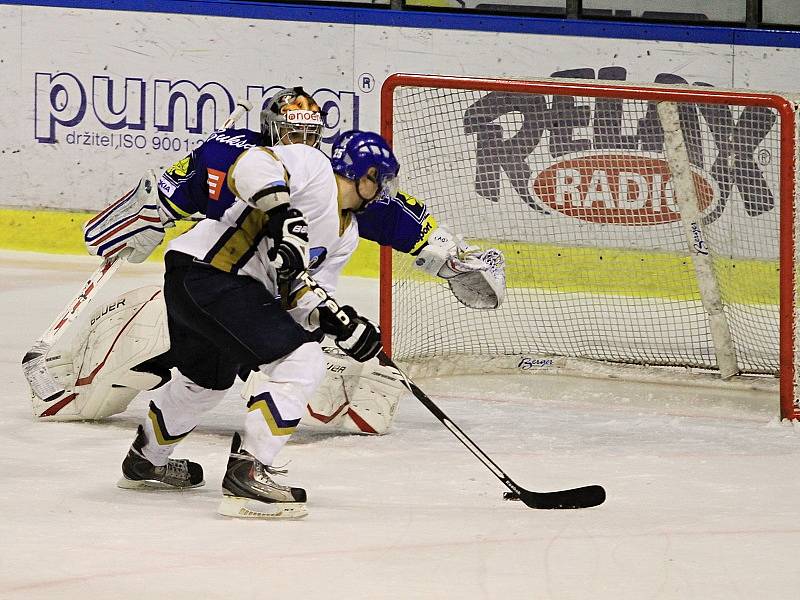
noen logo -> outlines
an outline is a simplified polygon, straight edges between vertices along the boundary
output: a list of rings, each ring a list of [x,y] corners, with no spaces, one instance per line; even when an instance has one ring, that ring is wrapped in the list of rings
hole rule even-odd
[[[594,153],[562,160],[541,171],[532,183],[531,190],[542,203],[562,214],[589,222],[628,225],[650,225],[676,221],[680,216],[675,201],[667,162],[661,159],[629,153]],[[719,194],[716,184],[697,170],[693,170],[692,174],[697,192],[700,212],[708,208]]]
[[[285,115],[287,122],[295,124],[303,124],[322,125],[322,117],[320,113],[308,110],[288,110]]]

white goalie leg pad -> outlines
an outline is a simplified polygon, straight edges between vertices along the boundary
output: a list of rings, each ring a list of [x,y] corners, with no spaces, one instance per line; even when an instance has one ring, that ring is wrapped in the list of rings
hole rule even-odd
[[[124,248],[130,248],[127,259],[134,263],[143,262],[163,240],[165,235],[164,226],[170,227],[174,225],[161,206],[157,188],[157,178],[152,170],[148,170],[135,188],[91,219],[84,226],[84,239],[89,254],[105,257],[112,256]]]
[[[322,348],[325,354],[325,376],[322,383],[308,402],[306,413],[300,423],[316,428],[330,430],[340,430],[345,418],[349,404],[349,399],[354,395],[364,365],[348,357],[340,349],[333,347]]]
[[[478,254],[468,255],[461,259],[455,257],[448,261],[446,268],[455,273],[446,278],[453,294],[461,303],[470,308],[483,309],[496,309],[501,305],[505,297],[506,288],[505,265],[505,260],[501,251],[492,248]]]
[[[57,400],[46,405],[34,398],[34,412],[38,418],[50,420],[95,420],[123,412],[139,391],[152,389],[164,381],[157,375],[131,370],[138,365],[168,350],[170,346],[165,305],[161,288],[154,286],[147,286],[129,292],[98,308],[91,316],[83,331],[76,337],[71,349],[63,351],[56,347],[47,356],[48,369],[68,390]]]
[[[349,405],[341,425],[344,431],[377,435],[382,435],[388,432],[396,415],[400,399],[408,393],[399,371],[393,368],[370,362],[365,364],[364,368],[358,380],[358,384],[349,399]]]
[[[394,419],[400,399],[407,391],[397,370],[378,364],[377,360],[360,363],[345,355],[339,348],[325,346],[326,367],[325,378],[308,404],[307,411],[301,422],[306,425],[319,429],[377,435],[386,434]]]
[[[45,360],[48,372],[65,391],[56,400],[49,402],[44,401],[31,391],[30,396],[34,418],[63,421],[80,419],[74,401],[76,397],[74,390],[76,368],[74,364],[74,357],[71,348],[61,348],[57,346],[53,348],[47,353]]]

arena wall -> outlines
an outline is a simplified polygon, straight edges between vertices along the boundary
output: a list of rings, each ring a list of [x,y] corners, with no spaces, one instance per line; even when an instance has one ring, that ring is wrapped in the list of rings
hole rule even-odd
[[[131,187],[146,168],[164,169],[196,145],[227,116],[237,96],[248,98],[258,106],[240,124],[257,129],[260,104],[282,85],[302,84],[325,104],[327,144],[341,131],[352,127],[379,128],[379,90],[385,78],[396,72],[523,78],[558,76],[596,77],[601,68],[616,67],[614,75],[629,82],[651,82],[666,74],[714,86],[795,91],[795,67],[800,61],[800,32],[778,32],[709,27],[596,22],[325,7],[271,6],[219,0],[203,2],[45,2],[35,6],[14,2],[0,3],[0,74],[5,92],[0,97],[0,155],[6,176],[0,203],[0,247],[81,252],[80,235],[74,231],[83,211],[96,211]],[[48,245],[28,230],[45,222],[62,244]]]

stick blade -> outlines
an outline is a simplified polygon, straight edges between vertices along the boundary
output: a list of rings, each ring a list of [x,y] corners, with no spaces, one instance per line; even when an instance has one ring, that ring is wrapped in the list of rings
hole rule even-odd
[[[530,508],[548,510],[555,510],[588,508],[600,505],[606,500],[606,490],[600,485],[591,485],[572,489],[549,492],[536,492],[520,489],[520,493],[506,492],[503,497],[508,500],[517,500],[521,501]]]

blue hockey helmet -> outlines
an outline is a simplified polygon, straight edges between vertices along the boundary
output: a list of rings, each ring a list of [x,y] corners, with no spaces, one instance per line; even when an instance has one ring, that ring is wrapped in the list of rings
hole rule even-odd
[[[331,155],[331,163],[334,173],[356,182],[369,173],[370,168],[375,167],[377,173],[373,181],[378,184],[378,192],[373,198],[364,199],[368,201],[385,195],[394,196],[398,189],[397,176],[400,168],[399,163],[385,139],[377,133],[357,130],[352,130],[341,133],[332,146]]]

